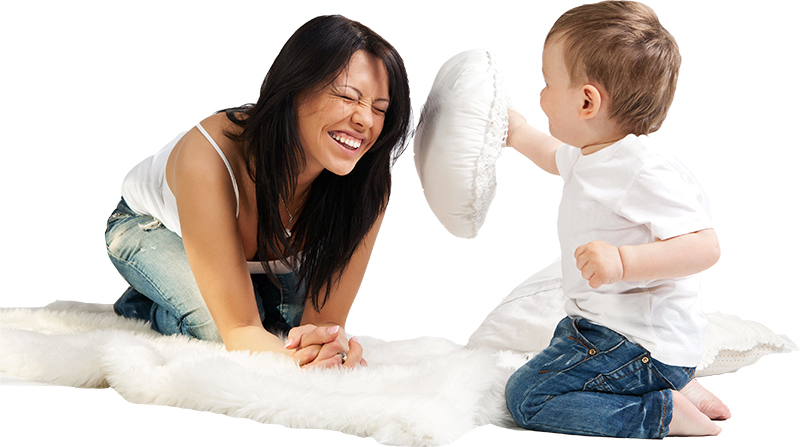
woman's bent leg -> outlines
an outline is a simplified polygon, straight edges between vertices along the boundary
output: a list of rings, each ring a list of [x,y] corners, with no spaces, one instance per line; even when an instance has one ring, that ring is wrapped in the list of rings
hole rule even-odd
[[[221,341],[218,331],[200,293],[188,262],[181,238],[152,217],[133,213],[122,200],[110,218],[106,232],[106,243],[110,259],[120,273],[132,287],[120,299],[115,305],[115,311],[122,315],[132,317],[144,317],[150,321],[153,329],[163,334],[182,334],[205,340]]]

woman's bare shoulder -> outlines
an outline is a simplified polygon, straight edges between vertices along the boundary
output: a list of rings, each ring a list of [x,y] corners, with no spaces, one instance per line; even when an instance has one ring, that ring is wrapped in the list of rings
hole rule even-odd
[[[216,184],[230,189],[230,175],[219,154],[207,137],[195,126],[186,133],[177,144],[170,155],[167,165],[167,180],[173,191],[181,187],[176,188],[178,179],[194,178],[210,186]],[[199,123],[224,154],[229,163],[236,166],[241,159],[240,144],[227,137],[225,133],[228,125],[232,123],[222,113],[209,116]]]
[[[229,149],[234,150],[239,149],[240,143],[231,139],[229,135],[239,135],[242,131],[242,127],[231,121],[223,111],[212,115],[202,120],[200,124],[206,131],[209,135],[223,151],[227,153]],[[198,130],[196,127],[194,130]]]

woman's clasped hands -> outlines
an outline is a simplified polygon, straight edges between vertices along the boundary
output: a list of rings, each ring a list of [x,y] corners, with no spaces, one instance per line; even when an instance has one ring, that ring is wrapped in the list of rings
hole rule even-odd
[[[344,330],[337,326],[317,326],[310,323],[290,329],[284,349],[289,350],[291,356],[301,367],[326,368],[341,366],[348,368],[353,368],[357,366],[367,366],[366,360],[362,358],[363,348],[355,336],[348,340]]]

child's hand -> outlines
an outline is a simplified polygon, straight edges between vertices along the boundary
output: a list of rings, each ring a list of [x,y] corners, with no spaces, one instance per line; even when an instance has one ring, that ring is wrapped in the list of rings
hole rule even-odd
[[[509,123],[508,125],[507,146],[516,148],[513,142],[516,131],[519,127],[527,123],[526,119],[518,112],[512,109],[508,109],[508,119]]]
[[[624,271],[622,259],[618,248],[603,241],[594,241],[577,248],[575,255],[577,268],[581,271],[583,278],[589,280],[589,286],[596,289],[605,284],[612,284],[622,280]]]
[[[511,109],[508,109],[508,133],[505,146],[513,148],[532,161],[538,166],[547,172],[558,176],[558,171],[556,163],[555,154],[558,147],[562,145],[560,141],[530,126],[521,114]]]

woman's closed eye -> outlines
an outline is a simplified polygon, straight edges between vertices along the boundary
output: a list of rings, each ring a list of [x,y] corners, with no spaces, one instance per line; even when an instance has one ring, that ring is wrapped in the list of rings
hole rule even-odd
[[[343,94],[336,94],[335,96],[340,99],[348,103],[353,104],[357,104],[364,107],[370,107],[374,113],[381,115],[385,115],[388,111],[382,107],[378,107],[363,100],[355,98],[349,95]]]
[[[337,97],[346,101],[355,103],[359,102],[359,99],[343,94],[336,94]]]

